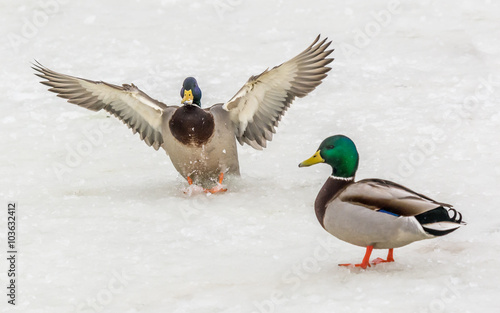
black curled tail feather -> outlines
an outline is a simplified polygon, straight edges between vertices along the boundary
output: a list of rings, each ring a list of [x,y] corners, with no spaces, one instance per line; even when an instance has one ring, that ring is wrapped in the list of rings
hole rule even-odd
[[[449,208],[448,212],[453,212],[453,216],[451,217],[449,217],[457,223],[466,225],[466,223],[462,221],[462,214],[455,209],[453,208]]]
[[[426,212],[416,215],[415,217],[420,224],[427,233],[434,236],[442,236],[454,231],[460,227],[461,225],[465,225],[466,223],[462,221],[462,214],[456,210],[452,208],[446,208],[441,206]]]

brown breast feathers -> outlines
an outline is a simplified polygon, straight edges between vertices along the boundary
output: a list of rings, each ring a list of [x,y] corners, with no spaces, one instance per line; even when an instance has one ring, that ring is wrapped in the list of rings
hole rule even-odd
[[[192,105],[186,105],[177,109],[173,115],[169,123],[169,127],[172,134],[177,140],[186,145],[202,146],[208,141],[213,134],[214,128],[214,118],[211,113],[196,106]]]

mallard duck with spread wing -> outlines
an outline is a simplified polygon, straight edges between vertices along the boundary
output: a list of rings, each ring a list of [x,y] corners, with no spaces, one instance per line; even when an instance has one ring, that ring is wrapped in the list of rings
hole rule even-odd
[[[166,151],[177,171],[191,184],[200,185],[208,192],[226,191],[221,185],[224,175],[239,175],[239,167],[236,140],[242,145],[245,143],[257,149],[265,148],[267,141],[271,141],[280,120],[287,109],[296,97],[304,97],[322,82],[330,68],[326,66],[334,59],[328,57],[333,50],[326,50],[331,43],[318,36],[310,46],[297,56],[286,62],[249,79],[247,83],[226,103],[220,103],[204,109],[201,108],[202,91],[195,78],[189,77],[184,80],[181,90],[182,106],[170,106],[152,98],[132,84],[115,85],[100,81],[94,81],[63,74],[51,70],[37,63],[33,65],[36,75],[44,79],[41,83],[50,87],[49,91],[54,92],[69,102],[94,111],[105,110],[122,121],[148,145],[157,150],[161,147]]]

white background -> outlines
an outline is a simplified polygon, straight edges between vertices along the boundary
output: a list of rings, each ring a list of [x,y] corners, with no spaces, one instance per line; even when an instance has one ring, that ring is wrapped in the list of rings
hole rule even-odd
[[[500,270],[499,146],[500,46],[500,5],[492,1],[421,1],[417,3],[378,1],[127,1],[32,1],[1,1],[0,99],[0,189],[1,209],[0,311],[5,312],[376,312],[497,312]],[[168,104],[180,104],[179,90],[185,76],[196,76],[203,91],[203,107],[230,99],[250,76],[283,62],[302,51],[320,33],[332,40],[334,62],[328,77],[311,95],[295,101],[284,117],[274,139],[262,153],[247,146],[239,148],[242,177],[227,182],[229,192],[219,195],[184,195],[185,184],[163,151],[154,151],[116,119],[76,107],[48,92],[29,65],[35,59],[52,69],[72,75],[119,84],[132,82],[151,96]],[[334,238],[322,229],[313,213],[313,200],[331,170],[325,164],[300,170],[296,164],[312,155],[325,137],[341,133],[353,138],[361,157],[357,179],[372,177],[390,179],[440,201],[453,203],[469,224],[446,237],[414,243],[395,251],[396,262],[362,270],[337,267],[337,263],[360,262],[365,250]],[[18,201],[18,306],[7,306],[6,215],[8,201]],[[386,251],[375,250],[372,257],[385,257]]]

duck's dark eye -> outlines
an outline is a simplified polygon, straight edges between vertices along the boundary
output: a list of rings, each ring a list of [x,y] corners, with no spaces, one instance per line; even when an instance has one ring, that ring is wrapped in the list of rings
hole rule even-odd
[[[335,147],[332,145],[328,145],[326,148],[329,150],[333,149]]]

